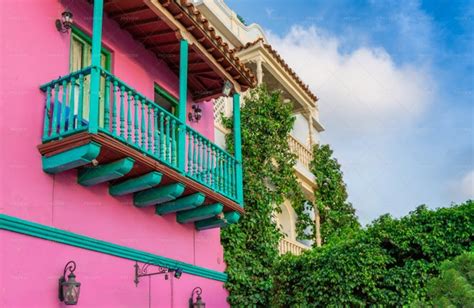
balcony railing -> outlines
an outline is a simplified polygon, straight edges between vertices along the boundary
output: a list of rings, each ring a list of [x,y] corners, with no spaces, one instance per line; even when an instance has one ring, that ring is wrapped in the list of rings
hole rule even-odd
[[[283,239],[280,240],[279,247],[279,253],[281,254],[290,253],[294,255],[299,255],[301,254],[306,250],[310,248],[298,242],[283,238]]]
[[[297,155],[298,160],[303,166],[309,170],[310,170],[310,166],[311,162],[313,159],[313,155],[311,150],[307,147],[301,143],[292,136],[288,134],[288,141],[290,149],[295,155]]]
[[[241,165],[235,158],[155,103],[109,72],[102,68],[98,68],[100,73],[99,131],[112,137],[203,185],[236,202],[241,203],[238,199],[237,170]],[[52,81],[40,87],[46,94],[46,100],[43,135],[43,143],[68,136],[88,129],[89,124],[91,77],[92,66],[84,69]],[[184,138],[184,151],[179,151],[180,138]]]

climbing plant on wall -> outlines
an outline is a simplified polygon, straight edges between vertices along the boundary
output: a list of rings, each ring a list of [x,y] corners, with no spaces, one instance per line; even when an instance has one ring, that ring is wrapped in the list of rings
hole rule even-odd
[[[272,269],[278,255],[278,245],[281,235],[274,218],[275,211],[278,211],[285,198],[289,199],[297,212],[304,216],[303,211],[304,197],[293,170],[296,157],[290,151],[287,140],[287,136],[292,129],[294,122],[291,104],[283,103],[279,92],[268,92],[265,87],[260,87],[251,91],[249,95],[244,98],[244,105],[241,109],[242,146],[244,178],[244,202],[246,213],[237,224],[231,225],[221,231],[221,240],[224,247],[224,257],[227,265],[228,281],[225,286],[230,291],[229,301],[232,306],[268,306],[273,284]],[[228,149],[232,152],[233,137],[230,133],[227,142]],[[224,124],[232,131],[232,121],[226,119]]]
[[[329,145],[315,145],[313,148],[313,160],[311,163],[311,171],[315,176],[317,187],[315,191],[315,205],[319,212],[321,220],[321,236],[324,243],[336,238],[345,237],[349,233],[360,228],[360,225],[355,214],[355,210],[347,200],[348,195],[346,189],[340,164],[333,156],[333,152]]]

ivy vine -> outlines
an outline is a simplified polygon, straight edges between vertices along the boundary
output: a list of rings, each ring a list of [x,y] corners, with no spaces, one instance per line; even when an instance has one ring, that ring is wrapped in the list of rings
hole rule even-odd
[[[290,150],[287,138],[293,127],[295,121],[291,104],[283,103],[279,91],[270,92],[263,86],[252,90],[244,99],[244,105],[241,109],[241,119],[243,166],[244,196],[244,202],[246,213],[238,223],[221,230],[221,241],[224,248],[224,258],[227,265],[228,281],[225,286],[230,293],[228,300],[232,306],[268,306],[273,286],[272,270],[278,256],[278,244],[282,235],[274,219],[275,212],[280,210],[279,206],[286,199],[290,200],[297,214],[300,221],[311,221],[304,211],[304,196],[296,178],[293,168],[296,162],[296,157]],[[233,134],[228,134],[227,139],[227,148],[233,153]],[[303,234],[306,226],[298,223],[297,227],[299,234]],[[224,118],[224,124],[232,131],[232,121]]]
[[[347,201],[348,196],[343,178],[341,167],[337,160],[333,156],[333,151],[329,145],[315,145],[313,148],[313,160],[311,163],[311,171],[315,176],[317,187],[315,191],[315,204],[321,219],[321,237],[323,242],[328,242],[332,239],[344,237],[360,228],[360,226],[354,209],[351,203]]]

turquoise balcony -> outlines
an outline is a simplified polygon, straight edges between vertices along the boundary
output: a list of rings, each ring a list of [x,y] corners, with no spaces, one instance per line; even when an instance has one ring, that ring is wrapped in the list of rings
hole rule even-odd
[[[178,223],[194,223],[198,230],[224,226],[237,221],[242,213],[242,170],[241,162],[180,120],[109,72],[99,66],[92,66],[44,84],[39,88],[45,92],[45,111],[42,144],[38,147],[43,156],[43,171],[52,174],[78,168],[78,183],[87,186],[108,182],[110,194],[115,196],[131,194],[136,207],[154,206],[158,215],[176,213]],[[98,89],[98,106],[94,108],[92,91]],[[99,75],[94,88],[92,75],[95,70]],[[97,131],[91,129],[96,125]]]

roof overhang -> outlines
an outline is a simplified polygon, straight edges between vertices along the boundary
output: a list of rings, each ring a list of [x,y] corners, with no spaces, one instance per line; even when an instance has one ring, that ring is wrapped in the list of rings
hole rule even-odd
[[[266,70],[270,72],[290,95],[296,99],[298,104],[304,109],[311,109],[316,108],[317,97],[309,91],[308,87],[302,83],[302,82],[288,66],[285,62],[284,65],[280,56],[275,54],[262,40],[258,40],[237,51],[237,55],[241,60],[242,62],[246,63],[255,61],[256,59],[260,59]]]
[[[104,0],[104,10],[107,15],[118,23],[121,28],[129,32],[135,40],[139,42],[163,61],[178,75],[179,69],[179,43],[182,38],[187,39],[190,45],[188,60],[188,87],[193,100],[204,100],[220,96],[224,82],[227,80],[231,82],[237,92],[245,91],[247,88],[255,86],[256,82],[254,75],[234,54],[233,50],[217,35],[209,23],[193,5],[185,0]]]

